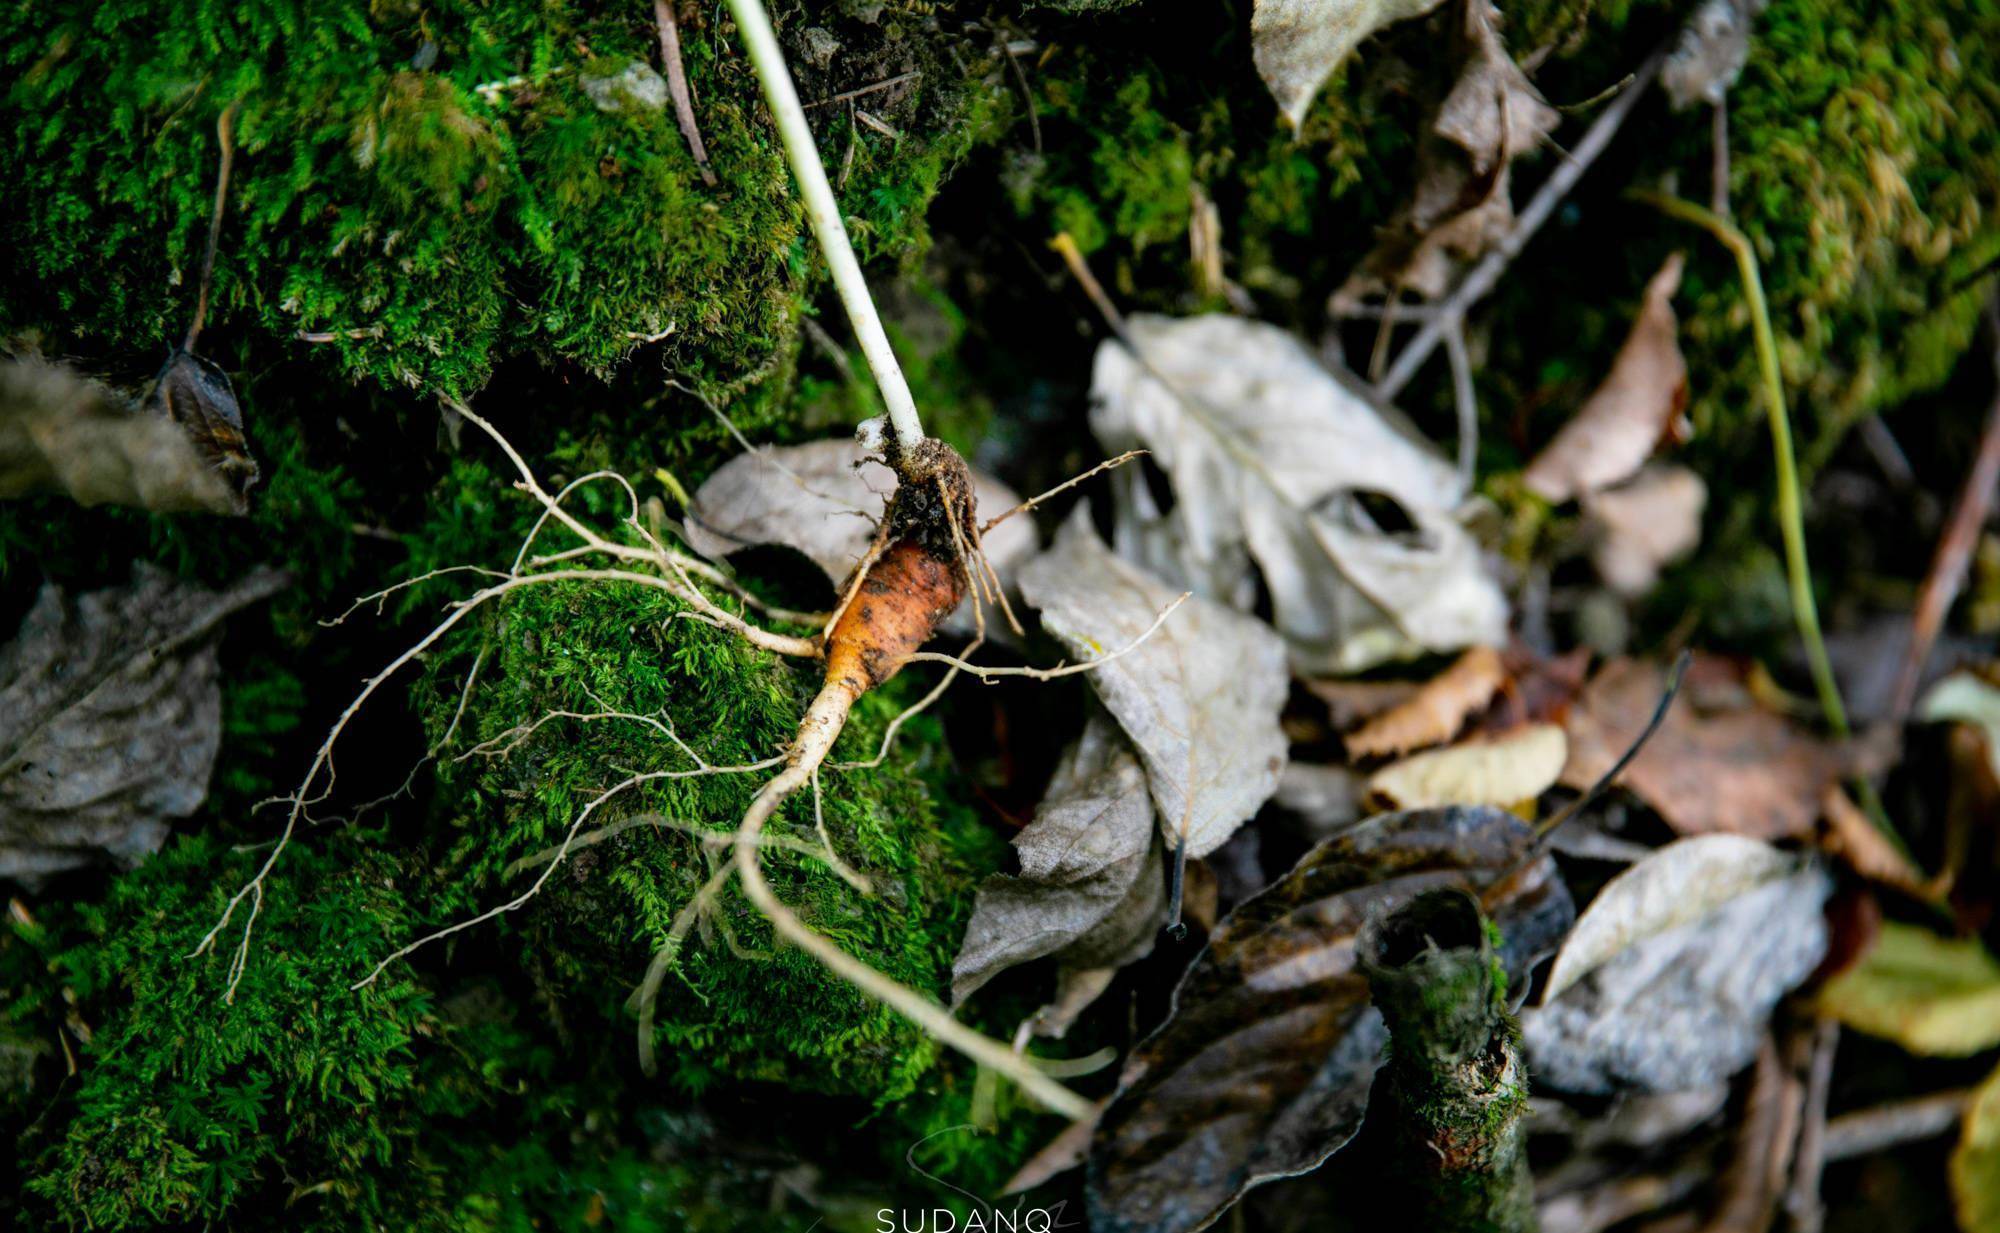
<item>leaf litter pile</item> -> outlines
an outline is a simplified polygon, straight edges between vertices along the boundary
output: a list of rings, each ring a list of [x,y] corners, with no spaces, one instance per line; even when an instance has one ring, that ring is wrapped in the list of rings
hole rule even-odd
[[[1767,662],[1666,638],[1635,646],[1626,619],[1702,543],[1709,485],[1677,460],[1692,382],[1674,307],[1693,257],[1676,252],[1633,292],[1626,339],[1566,422],[1512,475],[1478,474],[1465,314],[1547,214],[1518,214],[1510,177],[1563,123],[1507,49],[1500,13],[1481,0],[1447,6],[1455,78],[1415,142],[1414,190],[1327,305],[1334,320],[1375,322],[1351,373],[1327,347],[1247,315],[1123,315],[1067,235],[1052,244],[1100,315],[1086,423],[1101,462],[1032,501],[924,431],[859,272],[771,32],[753,0],[733,2],[823,253],[887,410],[850,435],[742,450],[662,519],[618,473],[590,473],[552,491],[494,421],[440,394],[474,446],[503,454],[538,521],[507,568],[455,564],[367,598],[474,572],[481,581],[366,682],[277,807],[282,823],[189,960],[215,958],[215,997],[229,1001],[252,964],[273,875],[334,793],[336,752],[371,696],[493,602],[533,586],[640,588],[820,682],[789,738],[746,764],[711,766],[668,723],[609,710],[561,717],[650,723],[663,758],[594,793],[553,848],[515,863],[526,888],[372,956],[361,990],[423,949],[530,906],[559,869],[623,826],[671,825],[707,836],[712,875],[676,917],[630,999],[643,1071],[656,1073],[655,1002],[736,888],[785,942],[973,1063],[988,1094],[1004,1082],[1054,1119],[988,1216],[1074,1195],[1093,1230],[1367,1227],[1394,1211],[1437,1229],[1822,1229],[1828,1166],[1947,1137],[1950,1200],[1963,1230],[2000,1230],[2000,961],[1990,949],[2000,784],[2000,658],[1932,654],[1939,617],[1872,655],[1901,665],[1893,699],[1847,710],[1819,624],[1776,354],[1750,326],[1769,375],[1778,500],[1767,536],[1786,548],[1797,655]],[[210,591],[139,563],[128,582],[77,595],[45,586],[0,656],[0,875],[25,888],[90,864],[138,865],[202,804],[223,732],[217,646],[226,617],[284,589],[268,569]],[[995,809],[1012,855],[978,887],[947,986],[911,988],[806,921],[764,876],[763,853],[780,846],[834,871],[859,897],[881,893],[818,819],[846,770],[880,765],[908,721],[944,699],[1012,678],[1062,699],[1027,815]],[[29,354],[0,366],[0,498],[45,492],[169,513],[245,514],[258,473],[228,374],[197,353],[208,274],[193,325],[151,384],[131,393]],[[1256,70],[1291,125],[1372,33],[1441,8],[1438,0],[1257,0],[1249,27]],[[1714,3],[1624,87],[1719,105],[1741,65],[1754,9]],[[668,819],[629,812],[622,798],[648,782],[751,775],[761,784],[741,818]],[[1462,413],[1452,451],[1420,434],[1391,400],[1433,346],[1447,349]],[[831,759],[856,704],[907,670],[931,675],[869,763]],[[830,612],[782,608],[741,567],[774,546],[798,554],[833,588]],[[1504,490],[1575,529],[1508,554],[1490,493]],[[1835,1099],[1896,1049],[1932,1087]],[[1721,213],[1662,198],[1661,211],[1721,239],[1755,281],[1755,259]],[[1967,550],[1943,544],[1925,589],[1963,586]],[[590,485],[617,492],[615,526],[576,511]],[[1033,1009],[1004,1024],[981,1008],[997,989]],[[224,112],[216,220],[228,190],[232,113]],[[1961,500],[1977,531],[1992,497],[1971,482]],[[1571,616],[1551,621],[1551,575]]]

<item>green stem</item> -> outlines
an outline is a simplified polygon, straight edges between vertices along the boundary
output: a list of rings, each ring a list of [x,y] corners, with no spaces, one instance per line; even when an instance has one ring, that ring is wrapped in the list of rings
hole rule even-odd
[[[1831,730],[1845,738],[1851,730],[1819,624],[1804,536],[1801,486],[1784,393],[1775,336],[1754,250],[1749,238],[1732,223],[1710,210],[1677,198],[1638,189],[1629,195],[1683,221],[1702,227],[1727,247],[1735,257],[1748,301],[1774,451],[1778,490],[1778,514],[1784,544],[1791,603],[1824,716]]]

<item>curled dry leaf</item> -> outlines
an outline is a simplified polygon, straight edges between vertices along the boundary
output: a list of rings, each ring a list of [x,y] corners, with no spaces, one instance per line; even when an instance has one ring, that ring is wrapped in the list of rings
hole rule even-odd
[[[1923,1055],[1966,1056],[2000,1045],[2000,963],[1974,938],[1946,939],[1918,926],[1886,921],[1858,962],[1830,980],[1820,992],[1817,1005],[1820,1012],[1862,1032],[1892,1040],[1909,1051]]]
[[[1682,835],[1731,832],[1767,839],[1810,835],[1825,790],[1851,770],[1862,750],[1826,744],[1777,714],[1756,707],[1697,714],[1683,701],[1670,710],[1659,728],[1621,775],[1619,784],[1636,794]],[[1623,659],[1601,668],[1564,720],[1570,739],[1570,754],[1561,782],[1581,790],[1606,773],[1644,729],[1664,689],[1664,674],[1657,666]]]
[[[780,447],[761,447],[735,456],[697,489],[684,523],[688,545],[717,563],[743,548],[780,544],[807,555],[836,587],[849,577],[866,552],[887,499],[897,486],[894,473],[849,436]],[[1013,572],[1039,547],[1032,519],[1019,515],[995,527],[984,539],[984,550],[1005,584],[1011,584]],[[975,469],[970,472],[979,516],[989,519],[1019,504],[1021,498],[1001,482]],[[962,605],[952,619],[953,628],[971,628],[969,610]]]
[[[1451,464],[1391,426],[1368,401],[1322,367],[1296,339],[1274,327],[1223,315],[1178,319],[1141,315],[1128,322],[1139,356],[1115,340],[1099,347],[1093,378],[1092,430],[1108,449],[1147,448],[1172,485],[1172,507],[1162,510],[1139,467],[1113,472],[1117,551],[1173,585],[1245,610],[1257,606],[1260,580],[1296,668],[1307,675],[1348,673],[1415,652],[1497,643],[1505,636],[1506,604],[1455,512],[1466,494]]]
[[[953,1000],[959,1003],[1005,969],[1074,947],[1110,924],[1128,946],[1132,929],[1116,919],[1120,907],[1150,884],[1154,909],[1159,909],[1160,865],[1144,769],[1115,721],[1095,714],[1061,761],[1034,818],[1014,839],[1020,874],[991,876],[981,887],[953,971]],[[1096,966],[1102,945],[1092,946],[1082,966]]]
[[[1286,118],[1296,129],[1324,82],[1363,40],[1389,24],[1427,13],[1442,0],[1256,0],[1251,17],[1252,56],[1257,70]]]
[[[1716,834],[1675,841],[1610,880],[1583,913],[1552,967],[1543,996],[1544,1004],[1557,999],[1569,986],[1622,951],[1651,936],[1691,923],[1754,887],[1792,875],[1800,869],[1800,860],[1759,841],[1736,835]]]
[[[1176,990],[1170,1019],[1131,1054],[1092,1148],[1088,1189],[1091,1227],[1101,1233],[1179,1233],[1204,1227],[1254,1185],[1311,1170],[1346,1143],[1360,1126],[1386,1034],[1355,961],[1354,940],[1363,921],[1427,891],[1453,886],[1478,891],[1529,855],[1531,830],[1514,816],[1488,808],[1452,808],[1375,816],[1309,852],[1283,879],[1237,907],[1220,923]],[[1523,988],[1526,971],[1558,940],[1574,915],[1569,895],[1550,859],[1531,863],[1492,910],[1512,988]]]
[[[1558,124],[1559,114],[1544,101],[1509,54],[1498,31],[1499,11],[1487,0],[1468,0],[1460,6],[1465,59],[1459,76],[1419,146],[1416,196],[1384,231],[1375,248],[1334,296],[1335,307],[1352,307],[1369,296],[1411,291],[1429,300],[1447,293],[1456,260],[1474,261],[1513,229],[1509,171],[1513,160],[1535,148]]]
[[[1996,1069],[1978,1088],[1967,1106],[1960,1138],[1950,1160],[1950,1177],[1959,1227],[1967,1233],[2000,1228],[2000,1069]]]
[[[1500,652],[1491,647],[1479,646],[1468,649],[1450,668],[1423,685],[1413,696],[1373,718],[1344,740],[1349,755],[1356,758],[1392,756],[1450,740],[1470,717],[1485,709],[1508,677]]]
[[[1021,568],[1020,583],[1027,602],[1040,610],[1043,627],[1081,660],[1098,659],[1115,648],[1137,645],[1088,674],[1094,689],[1139,752],[1169,851],[1185,841],[1191,858],[1216,849],[1271,796],[1285,763],[1288,748],[1277,718],[1289,689],[1283,645],[1265,624],[1200,598],[1190,599],[1143,639],[1176,595],[1141,568],[1112,555],[1090,526],[1087,509],[1080,509],[1060,531],[1051,549]]]
[[[1825,829],[1821,846],[1861,876],[1925,901],[1936,899],[1943,888],[1926,877],[1909,856],[1888,838],[1837,784],[1828,787],[1822,801]]]
[[[0,877],[30,880],[106,858],[133,867],[164,842],[171,820],[191,815],[204,798],[222,734],[217,639],[220,623],[229,613],[277,592],[287,581],[278,572],[260,571],[218,594],[141,565],[130,585],[71,597],[52,585],[44,587],[13,641],[0,650]]]
[[[1811,975],[1827,951],[1829,933],[1823,910],[1833,883],[1823,870],[1785,857],[1782,875],[1760,883],[1734,879],[1735,894],[1717,897],[1705,885],[1695,892],[1708,909],[1658,931],[1634,935],[1552,999],[1522,1013],[1523,1038],[1536,1081],[1559,1090],[1588,1094],[1624,1092],[1684,1092],[1712,1088],[1754,1060],[1777,1002]],[[1602,945],[1602,911],[1594,901],[1567,947]],[[1713,836],[1681,843],[1750,843],[1732,836]],[[1761,856],[1751,859],[1756,869],[1777,868]],[[1588,935],[1584,927],[1594,912],[1601,916]]]
[[[0,361],[0,500],[45,491],[63,492],[84,506],[108,503],[133,505],[159,512],[244,513],[247,487],[256,477],[256,465],[242,449],[241,422],[231,394],[227,403],[228,415],[203,413],[212,403],[199,392],[218,378],[225,393],[228,380],[210,365],[183,352],[187,365],[168,365],[147,408],[136,408],[109,389],[65,367],[35,360]]]
[[[1627,484],[1582,496],[1582,503],[1595,539],[1591,556],[1599,575],[1614,592],[1628,598],[1639,597],[1654,587],[1662,567],[1690,553],[1699,543],[1708,490],[1698,475],[1684,467],[1648,466]]]
[[[1568,756],[1568,740],[1559,724],[1534,724],[1495,739],[1466,742],[1456,746],[1417,754],[1377,770],[1368,781],[1368,795],[1400,808],[1484,804],[1508,807],[1532,801],[1558,781]]]
[[[1959,722],[1975,729],[1981,736],[1994,774],[2000,777],[2000,689],[1980,675],[1967,671],[1948,676],[1932,687],[1918,704],[1916,716],[1926,722]]]
[[[1603,384],[1530,465],[1523,477],[1530,490],[1556,504],[1610,487],[1635,473],[1664,439],[1680,436],[1687,397],[1687,368],[1677,342],[1677,319],[1671,304],[1682,274],[1684,256],[1676,252],[1667,259],[1645,289],[1641,309]]]
[[[142,404],[143,411],[176,424],[211,470],[235,495],[238,513],[247,510],[247,493],[260,477],[260,469],[250,453],[242,419],[241,408],[227,373],[214,363],[183,347],[177,347],[158,373]]]

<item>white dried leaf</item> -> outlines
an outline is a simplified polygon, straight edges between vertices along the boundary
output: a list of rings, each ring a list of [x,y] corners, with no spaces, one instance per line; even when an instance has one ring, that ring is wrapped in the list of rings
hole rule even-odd
[[[203,802],[221,738],[221,702],[217,648],[219,628],[227,614],[279,591],[287,579],[276,571],[259,570],[223,593],[212,592],[142,565],[131,584],[71,597],[53,585],[44,586],[14,640],[0,649],[0,877],[26,881],[107,859],[129,868],[160,847],[173,819],[187,817]]]
[[[2000,776],[2000,688],[1971,672],[1959,672],[1942,679],[1927,692],[1916,708],[1917,718],[1925,722],[1961,722],[1972,726],[1980,732],[1995,776]]]
[[[1062,758],[1032,822],[1013,839],[1021,872],[988,878],[977,893],[974,910],[953,969],[953,999],[959,1002],[1007,968],[1087,943],[1077,961],[1082,967],[1104,962],[1127,938],[1107,939],[1099,930],[1150,881],[1157,900],[1160,866],[1144,769],[1118,725],[1108,717],[1097,713]]]
[[[1583,508],[1597,537],[1591,556],[1599,574],[1613,591],[1628,598],[1641,596],[1653,587],[1663,566],[1688,554],[1699,544],[1707,494],[1705,483],[1691,469],[1675,466],[1649,466],[1627,484],[1583,497]]]
[[[1286,761],[1287,745],[1278,718],[1289,689],[1283,643],[1265,624],[1198,597],[1189,599],[1135,648],[1087,674],[1099,697],[1139,750],[1169,851],[1184,841],[1190,856],[1201,857],[1220,845],[1272,795]],[[1140,639],[1177,594],[1144,570],[1113,555],[1090,526],[1087,510],[1078,509],[1048,551],[1021,568],[1022,593],[1041,613],[1043,626],[1081,660],[1097,659]]]
[[[1360,43],[1384,26],[1432,11],[1442,0],[1256,0],[1251,17],[1252,56],[1255,66],[1286,118],[1297,128],[1323,83]]]
[[[1136,466],[1113,472],[1117,550],[1172,585],[1245,610],[1255,606],[1260,578],[1295,667],[1305,673],[1347,673],[1426,650],[1441,651],[1505,639],[1506,603],[1455,512],[1466,494],[1451,464],[1391,426],[1368,401],[1323,368],[1295,338],[1275,327],[1225,315],[1174,319],[1140,314],[1128,326],[1144,360],[1115,340],[1099,347],[1093,379],[1092,431],[1109,450],[1146,448],[1172,483],[1173,506],[1163,511]],[[1375,523],[1365,499],[1372,494],[1398,506],[1411,527],[1386,531]]]
[[[717,563],[743,548],[774,544],[792,548],[812,559],[836,587],[845,582],[864,556],[883,509],[896,484],[894,473],[851,438],[841,437],[779,447],[763,447],[738,455],[712,474],[696,492],[684,523],[688,545]],[[995,527],[984,539],[984,550],[1005,585],[1011,586],[1013,571],[1039,548],[1033,520],[1019,515]],[[1021,503],[1010,487],[975,469],[972,474],[977,511],[988,519]],[[948,629],[970,629],[969,597],[948,622]]]
[[[1765,8],[1767,0],[1706,0],[1684,27],[1661,72],[1661,82],[1677,111],[1698,104],[1720,105],[1747,62],[1756,17]]]
[[[1567,1091],[1600,1095],[1620,1091],[1676,1092],[1710,1088],[1754,1061],[1776,1003],[1810,976],[1824,956],[1829,939],[1822,907],[1833,886],[1823,869],[1790,863],[1786,874],[1707,902],[1707,910],[1686,922],[1634,942],[1566,988],[1556,1000],[1521,1013],[1524,1043],[1536,1082]]]
[[[1568,756],[1568,738],[1559,724],[1533,724],[1495,740],[1472,742],[1416,754],[1382,768],[1369,777],[1368,794],[1388,801],[1394,809],[1413,809],[1452,805],[1493,805],[1505,807],[1532,800],[1557,782]]]
[[[1568,987],[1621,952],[1654,935],[1695,921],[1714,909],[1756,887],[1797,873],[1801,861],[1761,841],[1735,834],[1721,833],[1689,837],[1669,844],[1610,880],[1582,914],[1553,964],[1543,997],[1544,1004],[1555,1001]]]

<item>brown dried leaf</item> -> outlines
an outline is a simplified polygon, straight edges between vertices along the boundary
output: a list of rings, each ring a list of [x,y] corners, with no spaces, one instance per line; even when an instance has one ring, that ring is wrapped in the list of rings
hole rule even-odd
[[[1523,478],[1529,488],[1546,499],[1558,503],[1612,486],[1635,473],[1663,439],[1681,433],[1681,419],[1687,396],[1687,368],[1679,348],[1672,298],[1679,286],[1684,260],[1680,253],[1670,255],[1645,289],[1641,309],[1603,384],[1530,465]]]
[[[1385,229],[1375,248],[1336,294],[1336,305],[1356,305],[1367,297],[1409,290],[1431,300],[1445,295],[1458,260],[1473,261],[1511,230],[1510,163],[1537,146],[1560,119],[1512,60],[1498,32],[1499,11],[1487,0],[1468,0],[1462,6],[1461,36],[1467,55],[1459,77],[1419,146],[1417,190],[1411,204]]]
[[[256,466],[242,450],[241,422],[231,394],[223,412],[212,403],[214,379],[226,394],[228,380],[212,367],[181,351],[188,364],[170,363],[146,409],[136,408],[109,389],[65,367],[36,360],[0,362],[0,500],[43,491],[64,492],[84,506],[111,503],[133,505],[160,512],[206,512],[239,515],[248,509],[244,493],[257,476]]]
[[[1170,1019],[1132,1052],[1092,1148],[1088,1194],[1091,1227],[1099,1233],[1180,1233],[1205,1227],[1252,1186],[1315,1169],[1359,1129],[1386,1035],[1354,958],[1355,933],[1371,914],[1390,910],[1424,891],[1454,886],[1478,891],[1528,855],[1533,833],[1517,817],[1489,808],[1450,808],[1375,816],[1309,852],[1283,879],[1235,908],[1218,926],[1176,990]],[[1524,988],[1525,971],[1567,930],[1574,908],[1553,863],[1545,856],[1527,867],[1493,911],[1512,988]]]
[[[1500,652],[1490,647],[1481,646],[1468,649],[1453,665],[1421,687],[1414,696],[1375,717],[1345,739],[1346,749],[1354,759],[1399,755],[1422,747],[1442,743],[1454,737],[1469,717],[1485,709],[1508,677]]]
[[[1683,836],[1726,831],[1768,840],[1810,835],[1826,788],[1850,770],[1854,752],[1822,742],[1785,718],[1762,709],[1735,709],[1699,715],[1685,700],[1672,707],[1656,732],[1620,777],[1619,784],[1636,794]],[[1603,667],[1565,720],[1571,747],[1561,782],[1581,790],[1609,770],[1645,727],[1664,689],[1664,673],[1653,664],[1621,659]]]
[[[1820,845],[1863,877],[1923,900],[1935,900],[1942,888],[1924,875],[1907,854],[1897,848],[1854,802],[1837,783],[1827,787],[1822,802],[1826,827]]]
[[[1405,703],[1416,695],[1423,686],[1413,681],[1361,681],[1333,678],[1307,678],[1302,682],[1312,694],[1325,704],[1328,724],[1337,732],[1346,732]]]
[[[1662,567],[1692,551],[1699,543],[1707,490],[1699,476],[1684,467],[1648,466],[1627,484],[1582,496],[1583,507],[1596,537],[1592,555],[1596,570],[1613,592],[1628,598],[1641,596],[1655,585]]]
[[[130,868],[162,844],[172,819],[189,816],[203,801],[222,732],[216,636],[224,616],[280,590],[286,578],[261,569],[221,594],[208,591],[142,565],[130,585],[71,597],[52,585],[44,587],[13,641],[0,650],[0,877],[29,880],[107,858]]]

